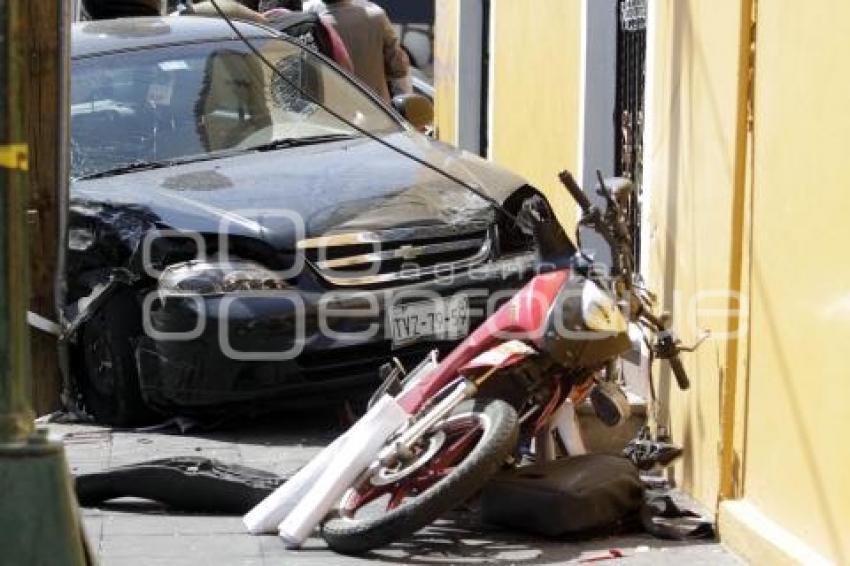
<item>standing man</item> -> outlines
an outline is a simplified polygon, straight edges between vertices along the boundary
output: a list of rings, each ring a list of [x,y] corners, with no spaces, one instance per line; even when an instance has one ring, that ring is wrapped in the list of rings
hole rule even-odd
[[[240,1],[234,0],[216,0],[216,3],[223,12],[230,18],[262,24],[268,24],[267,20],[259,13],[255,10],[258,4],[258,0],[254,1],[244,0]],[[206,0],[195,3],[188,3],[188,9],[182,13],[185,15],[197,15],[211,17],[219,17],[218,12],[210,1]]]
[[[303,6],[301,0],[260,0],[259,8],[263,15],[269,22],[270,26],[299,40],[308,47],[321,53],[335,61],[340,67],[353,74],[354,68],[345,45],[335,28],[317,14],[313,12],[302,12]]]
[[[346,46],[354,67],[355,75],[386,101],[390,101],[390,88],[388,83],[392,82],[394,89],[403,92],[411,92],[409,76],[409,59],[401,47],[400,42],[384,10],[369,0],[312,0],[305,5],[305,10],[315,12],[336,29]]]

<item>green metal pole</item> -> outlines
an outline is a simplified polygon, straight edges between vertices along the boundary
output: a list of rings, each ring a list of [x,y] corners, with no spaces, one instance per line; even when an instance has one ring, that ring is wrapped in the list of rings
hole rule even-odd
[[[22,81],[28,76],[30,61],[22,40],[30,30],[26,29],[23,11],[30,0],[0,0],[0,565],[82,565],[88,562],[85,541],[61,443],[49,440],[44,429],[34,430],[31,400],[29,331],[26,320],[30,289],[28,245],[28,226],[26,221],[28,148],[24,135],[25,101],[20,98]],[[61,114],[58,104],[56,116],[39,116],[33,119],[54,120],[58,128]]]
[[[0,290],[0,442],[12,442],[24,440],[33,430],[33,416],[29,396],[31,391],[29,337],[26,321],[26,310],[29,303],[29,280],[26,213],[27,199],[26,190],[27,146],[23,143],[22,113],[19,99],[20,58],[11,40],[17,20],[17,1],[1,0],[6,5],[0,14],[0,30],[3,47],[3,63],[0,68],[0,176]]]

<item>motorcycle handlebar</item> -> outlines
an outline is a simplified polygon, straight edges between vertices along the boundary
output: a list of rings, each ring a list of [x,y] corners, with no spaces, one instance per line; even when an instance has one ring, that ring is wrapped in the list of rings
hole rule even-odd
[[[566,188],[585,214],[589,212],[592,206],[586,195],[578,185],[569,171],[565,170],[559,174],[559,179]]]
[[[681,390],[687,390],[690,386],[690,381],[682,363],[678,355],[676,355],[668,359],[672,371],[676,379],[678,386]]]
[[[558,174],[559,179],[582,210],[583,214],[590,214],[592,209],[592,205],[587,196],[578,185],[571,174],[567,169]],[[678,385],[681,390],[687,390],[690,386],[690,381],[677,352],[668,358],[669,363]],[[666,325],[660,320],[653,316],[648,308],[644,308],[643,316],[654,326],[657,331],[663,331]],[[600,183],[604,188],[604,182],[600,176]],[[624,229],[621,225],[619,228]],[[674,348],[675,344],[671,343]]]

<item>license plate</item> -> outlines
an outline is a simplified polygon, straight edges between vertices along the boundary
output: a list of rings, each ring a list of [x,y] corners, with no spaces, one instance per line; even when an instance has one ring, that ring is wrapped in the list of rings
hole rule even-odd
[[[469,309],[467,295],[457,295],[450,298],[392,306],[388,314],[388,319],[393,345],[398,346],[424,339],[451,340],[458,339],[467,334],[469,327]]]

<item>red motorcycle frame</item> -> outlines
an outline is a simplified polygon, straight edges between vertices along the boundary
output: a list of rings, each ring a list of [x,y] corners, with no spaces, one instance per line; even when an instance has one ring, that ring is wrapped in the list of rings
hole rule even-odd
[[[418,383],[410,390],[404,393],[397,399],[400,405],[411,414],[416,413],[441,390],[461,375],[479,371],[483,368],[502,369],[514,364],[527,357],[532,352],[506,352],[502,355],[496,355],[492,361],[482,359],[483,355],[494,350],[497,345],[504,344],[504,337],[509,336],[514,340],[527,341],[538,345],[549,311],[570,273],[568,268],[536,276],[465,339],[433,370],[425,381]]]
[[[573,412],[570,426],[558,424],[563,412],[590,396],[598,416],[608,424],[621,423],[629,408],[624,394],[616,383],[615,360],[632,348],[627,324],[636,322],[656,334],[651,350],[656,357],[668,359],[681,389],[690,384],[677,355],[683,348],[668,327],[668,318],[656,318],[651,311],[651,294],[635,287],[625,210],[620,205],[632,189],[628,180],[600,181],[601,192],[609,202],[605,212],[593,207],[566,171],[560,179],[583,210],[582,223],[598,229],[608,239],[621,261],[619,275],[604,282],[593,275],[588,258],[576,249],[542,199],[523,209],[537,244],[543,269],[440,362],[426,361],[401,380],[402,370],[392,370],[376,394],[376,398],[392,393],[395,401],[411,419],[389,438],[375,460],[348,489],[339,504],[340,519],[326,522],[322,534],[331,547],[344,552],[362,552],[416,530],[473,493],[529,440],[546,440],[547,446],[534,446],[534,455],[547,459],[557,455],[551,432],[556,428],[568,453],[582,444],[565,438],[576,431]],[[485,412],[460,406],[474,397],[502,409],[502,435],[496,443]],[[388,500],[378,519],[354,517],[360,510],[386,495]],[[487,452],[494,456],[474,472],[468,462],[480,462]],[[438,485],[451,485],[452,493],[433,495]],[[408,497],[425,498],[425,504],[409,503]]]

